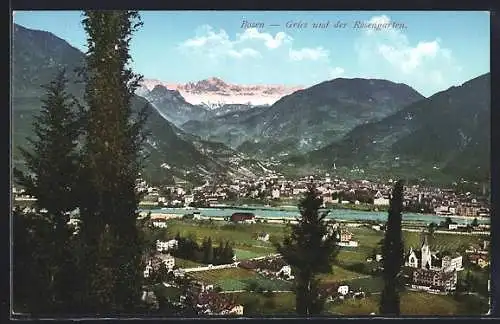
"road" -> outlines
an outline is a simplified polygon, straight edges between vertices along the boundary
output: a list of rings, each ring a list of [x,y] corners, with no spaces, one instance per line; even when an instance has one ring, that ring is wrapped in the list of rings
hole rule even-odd
[[[197,272],[215,270],[233,268],[238,266],[239,262],[233,262],[235,263],[212,266],[199,267],[189,268],[185,268],[181,270],[183,270],[187,273],[192,272]],[[266,256],[259,257],[243,260],[245,261],[263,260],[262,259],[277,257],[281,254],[278,253],[274,254],[270,254]]]
[[[448,231],[444,231],[436,230],[438,231],[434,231],[434,233],[439,234],[445,234],[464,235],[470,236],[475,235],[490,235],[490,232],[484,231],[468,232]],[[402,228],[402,231],[411,232],[416,232],[421,233],[422,231],[422,229],[416,229]]]

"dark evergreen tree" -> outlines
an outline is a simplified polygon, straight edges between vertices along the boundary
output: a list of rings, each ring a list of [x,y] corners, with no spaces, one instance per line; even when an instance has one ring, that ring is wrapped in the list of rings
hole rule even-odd
[[[390,203],[387,225],[382,249],[383,259],[382,258],[384,286],[381,296],[380,305],[380,314],[387,315],[399,316],[400,312],[400,305],[399,292],[400,284],[399,277],[401,268],[404,263],[404,247],[402,239],[402,219],[403,185],[402,181],[398,181],[394,186]]]
[[[214,263],[217,264],[222,264],[224,260],[224,244],[221,239],[219,242],[218,248],[217,246],[216,251],[214,254]]]
[[[229,242],[230,241],[226,241],[223,252],[224,259],[223,263],[228,264],[233,262],[234,252],[232,247]]]
[[[77,145],[80,132],[79,106],[74,98],[67,91],[67,81],[63,69],[51,83],[45,86],[47,96],[42,101],[42,108],[40,114],[34,118],[33,128],[36,138],[27,140],[31,145],[31,149],[19,148],[26,164],[26,172],[15,168],[14,175],[17,183],[25,189],[26,193],[38,198],[35,204],[38,210],[46,209],[44,213],[38,213],[38,220],[34,221],[18,222],[17,227],[29,226],[23,230],[38,232],[32,234],[33,244],[44,257],[43,263],[45,268],[38,268],[39,273],[46,273],[48,280],[43,288],[45,311],[49,313],[58,313],[71,311],[73,304],[73,295],[75,262],[71,248],[72,244],[72,230],[68,224],[70,211],[74,210],[77,206],[77,197],[76,193],[78,169],[78,156]],[[15,282],[30,284],[29,280],[18,277]],[[30,267],[34,269],[34,263]]]
[[[86,140],[83,152],[81,185],[84,194],[80,198],[81,229],[82,247],[85,253],[81,263],[84,289],[82,293],[81,311],[86,313],[113,314],[131,313],[140,304],[143,266],[140,237],[136,223],[139,198],[135,185],[141,168],[142,156],[141,148],[146,135],[142,130],[147,116],[144,109],[134,116],[131,105],[131,100],[141,78],[133,73],[129,66],[130,57],[129,50],[131,36],[142,24],[137,11],[85,11],[82,23],[87,35],[87,46],[85,74],[86,88],[84,97],[87,105],[85,129]]]
[[[214,249],[212,244],[212,240],[210,236],[207,241],[207,250],[206,263],[208,264],[213,263],[214,255]]]
[[[319,282],[315,276],[320,273],[328,273],[332,271],[332,266],[338,253],[337,239],[336,235],[327,235],[327,229],[325,219],[327,213],[318,213],[323,201],[315,187],[311,185],[303,200],[299,203],[299,210],[301,215],[297,220],[297,224],[291,224],[291,235],[285,237],[283,244],[278,244],[277,249],[287,263],[294,269],[295,273],[296,309],[298,315],[309,316],[321,313],[325,300],[324,296],[319,294]]]
[[[208,249],[207,240],[206,236],[203,240],[201,247],[203,252],[203,256],[202,261],[204,263],[208,263]]]

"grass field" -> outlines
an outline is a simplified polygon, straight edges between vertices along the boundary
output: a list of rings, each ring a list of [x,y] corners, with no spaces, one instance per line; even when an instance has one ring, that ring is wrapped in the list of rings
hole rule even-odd
[[[234,248],[235,256],[236,256],[238,260],[242,260],[249,259],[262,256],[269,254],[269,251],[266,249],[262,249],[260,253],[259,252],[251,251],[244,249],[240,249],[236,248],[235,250]]]
[[[194,268],[202,265],[203,264],[193,261],[179,258],[175,258],[175,265],[179,267],[180,268]]]
[[[430,294],[422,292],[404,292],[401,296],[401,315],[439,315],[443,316],[464,315],[478,315],[486,313],[488,308],[487,304],[475,297],[471,296],[465,296],[458,300],[451,296],[446,296]],[[340,303],[330,304],[328,308],[329,312],[338,315],[368,315],[372,313],[379,314],[378,308],[380,295],[373,295],[369,297],[361,300],[348,299]]]
[[[168,223],[168,232],[169,236],[174,237],[178,231],[183,236],[187,236],[191,234],[195,235],[200,244],[204,237],[211,237],[214,244],[220,240],[224,241],[228,240],[234,243],[236,247],[242,247],[246,250],[253,246],[265,246],[272,250],[272,243],[268,242],[263,242],[256,239],[258,233],[265,232],[275,239],[282,240],[285,228],[279,224],[266,224],[262,223],[252,224],[233,224],[219,221],[215,221],[211,224],[206,223],[202,224],[194,221],[170,220]]]
[[[295,312],[295,293],[282,293],[264,294],[249,292],[245,292],[243,293],[234,293],[235,297],[238,302],[244,305],[244,314],[247,316],[268,316],[289,315],[293,315]]]
[[[167,299],[174,301],[179,301],[179,299],[182,293],[180,289],[175,287],[166,287],[162,284],[159,284],[155,286],[153,290],[157,296],[166,298]]]
[[[235,268],[222,269],[203,271],[190,273],[190,276],[198,280],[209,283],[215,283],[221,280],[228,279],[226,278],[234,279],[238,280],[251,278],[256,276],[255,272],[241,268],[237,267]]]
[[[460,235],[452,234],[445,234],[439,233],[429,238],[429,244],[432,250],[438,250],[442,251],[446,250],[453,251],[459,250],[461,246],[468,246],[472,244],[482,243],[486,236],[473,235],[475,236]],[[405,246],[407,250],[411,247],[416,248],[420,248],[421,244],[421,234],[414,232],[403,232]]]
[[[292,283],[276,279],[269,279],[251,270],[240,268],[230,268],[228,269],[213,270],[190,273],[190,277],[200,281],[218,286],[225,291],[232,291],[245,290],[252,281],[256,283],[265,290],[275,290],[279,291],[284,290],[291,290]]]
[[[433,236],[429,237],[429,243],[432,250],[447,250],[454,251],[463,246],[467,246],[471,244],[481,243],[485,238],[484,236],[476,235],[472,236],[452,234],[436,233]],[[367,256],[373,252],[373,249],[377,247],[384,234],[369,228],[363,227],[359,227],[350,229],[354,236],[353,239],[359,242],[359,247],[355,249],[356,252]],[[422,237],[421,233],[415,232],[409,232],[403,231],[403,238],[406,252],[411,247],[419,249],[422,243]],[[343,252],[342,257],[347,257],[360,258],[362,256],[348,255],[349,252]]]
[[[334,271],[330,274],[322,274],[317,277],[324,282],[343,282],[361,278],[368,277],[368,276],[347,270],[338,266],[333,266],[332,269]]]
[[[367,277],[363,278],[355,279],[346,282],[350,287],[353,291],[360,289],[365,292],[370,293],[377,293],[382,291],[384,283],[382,278],[380,277]]]

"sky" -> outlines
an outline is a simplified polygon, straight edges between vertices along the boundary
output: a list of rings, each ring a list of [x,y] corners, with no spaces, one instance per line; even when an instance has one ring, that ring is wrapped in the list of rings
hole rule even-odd
[[[430,11],[415,12],[403,11],[389,12],[367,11],[308,11],[140,11],[144,26],[134,35],[131,45],[132,65],[136,73],[142,74],[145,78],[177,83],[196,81],[212,77],[218,77],[229,83],[242,84],[277,84],[309,86],[339,77],[385,79],[395,82],[408,84],[425,96],[447,89],[490,71],[490,12],[480,11],[450,11],[446,12]],[[82,13],[78,11],[15,11],[14,22],[28,28],[48,31],[65,40],[73,46],[85,52],[86,36],[81,24]]]

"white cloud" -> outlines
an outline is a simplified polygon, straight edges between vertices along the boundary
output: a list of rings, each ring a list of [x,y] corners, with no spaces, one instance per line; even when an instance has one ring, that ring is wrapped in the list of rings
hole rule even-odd
[[[256,28],[247,28],[243,34],[237,34],[237,42],[243,42],[249,40],[258,40],[263,41],[266,47],[270,49],[275,49],[280,47],[284,44],[288,44],[294,41],[292,37],[283,32],[279,32],[274,36],[268,33],[258,31]]]
[[[345,73],[345,70],[343,68],[339,67],[335,67],[330,70],[330,77],[333,78],[337,78],[341,76]]]
[[[196,36],[186,40],[179,45],[179,48],[189,53],[194,53],[201,54],[205,57],[215,59],[227,57],[236,58],[262,58],[268,52],[275,52],[283,54],[283,59],[287,59],[293,61],[303,61],[308,60],[313,61],[324,60],[328,60],[330,52],[322,47],[310,48],[293,48],[292,45],[294,39],[289,35],[284,32],[279,32],[274,35],[266,32],[262,32],[255,28],[249,28],[238,34],[232,39],[224,29],[217,31],[209,25],[205,25],[198,28]],[[278,51],[283,49],[283,53]]]
[[[456,64],[451,50],[443,47],[440,39],[428,40],[421,40],[412,44],[402,29],[394,28],[393,24],[389,27],[380,29],[368,28],[362,31],[360,37],[357,41],[355,47],[361,65],[373,74],[375,70],[380,72],[384,70],[385,74],[380,76],[394,81],[403,82],[415,87],[424,86],[428,88],[433,87],[435,91],[441,90],[452,81],[458,79],[457,74],[461,72],[461,67]],[[391,19],[387,16],[373,16],[368,22],[374,24],[392,24]]]
[[[344,71],[341,67],[336,67],[330,63],[330,51],[322,46],[299,47],[295,39],[285,32],[281,31],[275,33],[267,32],[254,28],[249,28],[230,36],[224,29],[215,30],[212,26],[204,25],[197,29],[195,36],[184,41],[178,47],[186,57],[209,63],[204,68],[213,71],[219,63],[219,68],[231,66],[232,71],[239,70],[250,75],[261,73],[274,73],[279,76],[285,73],[295,73],[297,78],[306,76],[319,82],[343,75]],[[282,72],[278,72],[281,68]]]
[[[239,51],[233,49],[229,50],[228,55],[232,57],[238,58],[249,57],[253,57],[257,58],[262,56],[261,53],[251,48],[245,48]]]
[[[256,58],[262,55],[256,50],[248,47],[240,48],[237,47],[237,42],[231,40],[228,34],[222,29],[217,32],[210,25],[204,25],[199,28],[195,37],[188,39],[180,44],[179,48],[186,51],[193,52],[208,56],[210,58],[219,58],[227,56],[235,58],[251,57]]]
[[[327,59],[329,56],[329,51],[328,51],[322,47],[318,47],[314,48],[302,48],[298,50],[295,50],[291,48],[289,50],[289,59],[292,61],[313,60],[314,61],[322,59]]]

